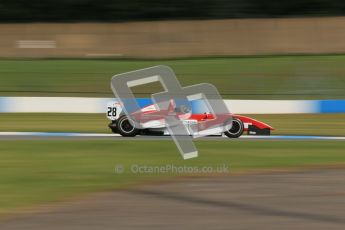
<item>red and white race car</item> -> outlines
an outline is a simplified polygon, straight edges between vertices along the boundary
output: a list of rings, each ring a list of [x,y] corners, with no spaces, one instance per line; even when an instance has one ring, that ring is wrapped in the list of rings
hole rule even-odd
[[[133,123],[127,115],[124,112],[121,105],[117,100],[112,102],[108,103],[107,112],[107,118],[111,120],[109,127],[113,133],[118,133],[126,137],[133,137],[137,135],[170,135],[163,119],[151,120],[144,124],[141,129],[138,129],[132,125]],[[227,118],[232,121],[232,128],[222,133],[212,134],[222,136],[223,134],[230,138],[239,138],[245,131],[249,135],[269,135],[274,128],[265,123],[245,116],[232,114],[221,115],[226,123]],[[215,119],[214,115],[206,112],[201,113],[199,109],[197,114],[192,110],[187,119],[181,119],[183,123],[187,128],[187,130],[193,130],[188,128],[190,126],[198,127],[199,124],[201,128],[202,123],[206,121],[210,121]],[[157,112],[155,105],[149,104],[150,105],[143,106],[139,112],[141,114],[147,114]],[[197,131],[189,131],[189,135],[198,135]]]

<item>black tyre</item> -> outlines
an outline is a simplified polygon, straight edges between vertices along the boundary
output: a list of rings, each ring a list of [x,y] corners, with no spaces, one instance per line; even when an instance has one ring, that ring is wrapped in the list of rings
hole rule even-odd
[[[116,125],[118,133],[125,137],[133,137],[137,135],[139,131],[139,130],[134,127],[130,122],[127,116],[121,116],[117,121],[117,125]]]
[[[241,136],[243,134],[244,128],[243,122],[239,119],[235,118],[232,121],[232,125],[231,129],[223,133],[228,137],[231,138],[237,138]]]

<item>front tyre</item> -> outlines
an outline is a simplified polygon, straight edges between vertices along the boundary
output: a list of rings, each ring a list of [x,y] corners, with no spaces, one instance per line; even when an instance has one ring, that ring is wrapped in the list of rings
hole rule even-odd
[[[127,116],[123,115],[117,121],[117,129],[118,133],[125,137],[133,137],[137,135],[139,131],[139,130],[134,127],[130,122]]]
[[[244,128],[243,122],[239,119],[238,118],[234,118],[232,121],[232,125],[231,129],[223,133],[228,137],[231,138],[237,138],[241,136],[243,134]]]

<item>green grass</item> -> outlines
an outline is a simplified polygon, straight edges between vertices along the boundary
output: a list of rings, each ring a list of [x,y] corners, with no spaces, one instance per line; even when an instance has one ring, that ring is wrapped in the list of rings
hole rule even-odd
[[[183,86],[205,82],[214,84],[225,98],[234,99],[339,99],[345,98],[345,71],[343,67],[345,62],[345,56],[341,55],[334,56],[280,56],[254,57],[210,58],[174,60],[0,60],[0,96],[68,96],[109,97],[113,95],[110,89],[110,79],[113,75],[124,72],[161,64],[168,65],[174,69]],[[137,91],[141,93],[150,93],[158,91],[158,87],[152,86]]]
[[[35,132],[33,131],[42,132],[89,132],[108,133],[112,133],[108,127],[108,123],[111,122],[106,118],[106,114],[57,114],[53,113],[43,114],[30,113],[21,114],[9,113],[11,114],[0,113],[0,132],[12,131]]]
[[[32,141],[0,141],[0,213],[3,214],[12,212],[18,209],[49,202],[54,202],[79,196],[86,193],[125,187],[131,185],[148,181],[160,180],[183,175],[174,173],[150,174],[137,174],[129,172],[130,167],[135,164],[139,165],[156,166],[171,164],[182,166],[210,166],[229,165],[232,172],[287,167],[299,167],[308,165],[345,164],[345,142],[339,141],[244,141],[237,140],[221,141],[196,141],[200,156],[196,159],[182,160],[173,142],[168,140],[159,142],[155,141]],[[125,166],[125,172],[121,174],[116,174],[114,169],[117,164]]]
[[[32,131],[55,132],[84,132],[111,133],[107,126],[109,122],[106,118],[104,114],[0,114],[0,132],[11,131]],[[280,135],[278,134],[299,135],[330,135],[345,136],[345,114],[295,114],[283,115],[247,115],[271,125],[277,129],[271,134]]]

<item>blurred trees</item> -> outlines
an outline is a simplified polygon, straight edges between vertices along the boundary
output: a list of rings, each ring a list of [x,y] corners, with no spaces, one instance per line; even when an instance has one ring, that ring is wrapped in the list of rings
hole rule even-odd
[[[36,22],[43,21],[47,22],[92,21],[104,21],[102,22],[121,21],[155,20],[176,19],[209,19],[232,18],[264,18],[273,17],[316,16],[345,15],[345,0],[240,0],[136,0],[0,0],[0,22]]]

